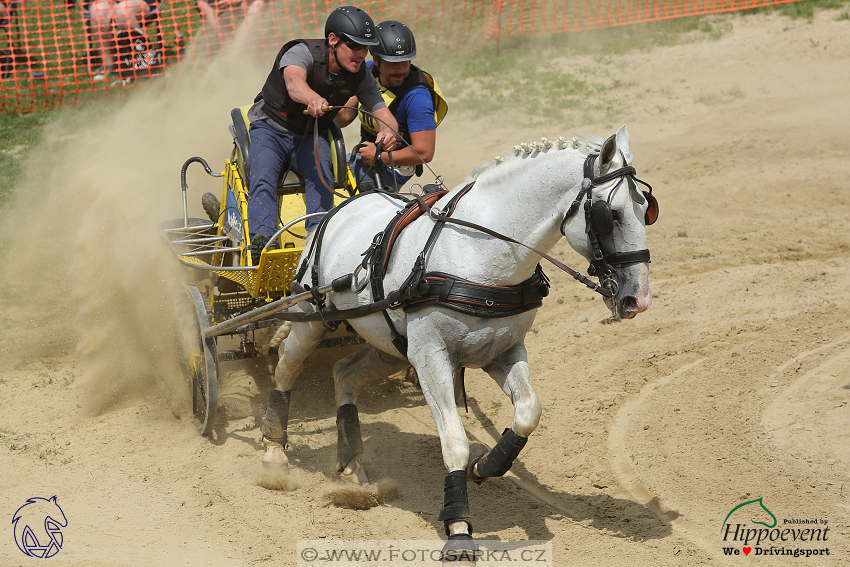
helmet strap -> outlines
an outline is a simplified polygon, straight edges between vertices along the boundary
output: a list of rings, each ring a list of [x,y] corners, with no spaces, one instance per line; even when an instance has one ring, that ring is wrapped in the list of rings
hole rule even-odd
[[[337,50],[337,46],[341,40],[337,35],[338,40],[336,44],[331,45],[327,37],[326,40],[330,49],[328,54],[332,55],[334,62],[337,66],[341,68],[341,72],[344,71],[339,63],[336,51]],[[328,72],[330,72],[330,59],[328,62]]]

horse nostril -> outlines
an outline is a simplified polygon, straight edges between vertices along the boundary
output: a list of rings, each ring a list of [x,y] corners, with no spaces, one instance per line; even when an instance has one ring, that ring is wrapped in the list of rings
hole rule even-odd
[[[629,317],[634,316],[637,312],[637,304],[638,306],[637,298],[633,296],[627,296],[622,299],[620,303],[620,311],[623,316]]]

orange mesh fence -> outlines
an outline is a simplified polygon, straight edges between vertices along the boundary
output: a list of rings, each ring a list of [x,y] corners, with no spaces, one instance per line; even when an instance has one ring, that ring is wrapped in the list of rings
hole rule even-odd
[[[341,2],[243,0],[0,0],[0,111],[26,111],[85,102],[132,91],[136,85],[150,80],[163,81],[166,69],[185,63],[203,64],[239,34],[248,40],[239,44],[252,55],[268,57],[269,62],[285,41],[298,37],[322,37],[326,15]],[[488,40],[532,34],[576,31],[773,5],[797,0],[402,0],[395,1],[375,0],[359,4],[377,22],[392,18],[407,23],[416,33],[418,50],[425,60],[448,56],[462,48],[479,45]]]
[[[658,21],[668,19],[756,8],[793,2],[797,0],[586,0],[493,0],[493,9],[487,32],[487,38],[492,39],[546,33],[561,33]]]

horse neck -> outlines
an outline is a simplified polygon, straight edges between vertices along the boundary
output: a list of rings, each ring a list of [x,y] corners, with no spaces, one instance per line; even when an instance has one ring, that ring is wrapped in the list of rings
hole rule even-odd
[[[504,172],[494,171],[477,183],[460,202],[453,216],[473,222],[510,237],[546,254],[561,239],[560,226],[569,205],[574,198],[580,183],[584,156],[570,150],[559,150],[557,154],[523,158],[529,160],[541,160],[536,162],[497,165],[505,168]],[[492,248],[488,253],[504,256],[499,268],[502,279],[517,283],[530,276],[542,257],[527,248],[493,239],[488,242]]]

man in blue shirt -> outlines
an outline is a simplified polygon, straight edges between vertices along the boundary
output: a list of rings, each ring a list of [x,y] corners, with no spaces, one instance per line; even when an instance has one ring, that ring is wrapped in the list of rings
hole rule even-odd
[[[436,129],[449,108],[431,75],[410,63],[416,55],[415,39],[410,29],[400,22],[390,20],[378,24],[376,33],[379,44],[371,48],[374,61],[367,68],[377,80],[382,97],[398,123],[400,134],[405,143],[399,143],[400,149],[391,152],[382,151],[380,158],[381,165],[376,165],[376,138],[383,125],[371,115],[344,108],[336,119],[341,126],[348,125],[359,113],[363,143],[352,168],[360,191],[375,187],[375,176],[382,187],[396,190],[405,184],[414,174],[421,175],[423,163],[429,163],[435,154]],[[353,97],[346,106],[352,107],[358,104],[357,98]]]

